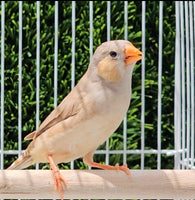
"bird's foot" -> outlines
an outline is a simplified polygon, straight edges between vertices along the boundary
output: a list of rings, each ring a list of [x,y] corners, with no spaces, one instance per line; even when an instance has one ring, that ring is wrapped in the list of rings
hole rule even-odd
[[[114,166],[116,170],[120,170],[124,172],[128,175],[130,175],[130,170],[127,165],[128,164],[122,164],[124,165],[120,166],[117,164]]]
[[[50,165],[51,168],[54,176],[55,186],[55,190],[58,190],[60,195],[61,200],[65,199],[63,197],[63,188],[62,184],[63,182],[66,186],[67,185],[67,181],[62,177],[58,168],[55,164],[53,160],[51,155],[48,155],[48,158]]]
[[[107,165],[102,164],[94,162],[91,162],[89,165],[89,166],[103,169],[108,170],[120,170],[124,172],[128,175],[130,175],[130,171],[127,165],[128,164],[124,164],[121,166],[120,167],[117,163],[115,166]]]
[[[55,183],[55,190],[58,190],[60,194],[61,200],[63,199],[63,189],[62,184],[63,182],[66,186],[67,182],[61,175],[59,170],[55,171],[57,170],[53,170],[54,177]]]

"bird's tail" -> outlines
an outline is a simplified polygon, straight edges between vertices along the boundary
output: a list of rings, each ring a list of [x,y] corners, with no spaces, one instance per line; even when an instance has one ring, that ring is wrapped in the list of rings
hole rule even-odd
[[[7,169],[8,170],[17,170],[25,168],[33,164],[34,164],[30,155],[26,155],[26,152],[24,152],[21,156],[10,165]]]

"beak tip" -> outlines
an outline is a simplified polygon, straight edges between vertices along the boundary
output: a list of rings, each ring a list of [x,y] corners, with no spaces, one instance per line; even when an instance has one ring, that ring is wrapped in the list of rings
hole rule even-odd
[[[131,43],[129,45],[128,43],[125,47],[125,57],[126,63],[133,63],[138,61],[142,59],[142,56],[144,54]]]

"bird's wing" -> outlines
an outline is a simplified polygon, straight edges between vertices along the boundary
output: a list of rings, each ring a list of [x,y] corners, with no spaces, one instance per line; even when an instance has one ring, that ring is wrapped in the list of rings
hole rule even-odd
[[[74,88],[64,99],[48,116],[42,123],[38,129],[38,130],[33,132],[29,134],[23,139],[28,140],[29,140],[37,138],[37,137],[48,129],[56,124],[73,116],[78,114],[78,113],[80,109],[79,96],[78,91]]]
[[[34,131],[29,134],[25,136],[24,140],[29,140],[33,139],[36,134],[36,131]]]

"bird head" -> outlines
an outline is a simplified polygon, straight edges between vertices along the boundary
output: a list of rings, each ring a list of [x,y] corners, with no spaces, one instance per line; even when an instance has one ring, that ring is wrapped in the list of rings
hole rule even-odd
[[[108,41],[101,44],[95,51],[91,61],[91,66],[95,66],[98,77],[99,76],[105,80],[109,82],[118,82],[122,79],[124,75],[130,71],[132,71],[133,67],[137,61],[139,61],[142,57],[142,52],[137,49],[133,44],[128,41],[124,40],[111,40],[113,41]]]

